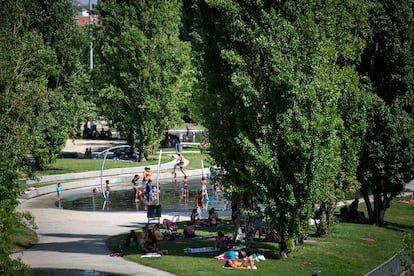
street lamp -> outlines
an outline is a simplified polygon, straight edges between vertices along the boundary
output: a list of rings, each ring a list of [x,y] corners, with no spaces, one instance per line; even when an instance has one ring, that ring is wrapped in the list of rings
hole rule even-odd
[[[104,201],[103,205],[102,210],[104,210],[107,200],[106,201],[106,196],[105,191],[103,185],[103,173],[105,162],[108,152],[114,149],[123,148],[130,148],[130,146],[128,145],[121,145],[117,146],[111,147],[101,152],[101,154],[104,153],[104,158],[102,163],[100,179],[101,189],[103,194],[104,200]]]

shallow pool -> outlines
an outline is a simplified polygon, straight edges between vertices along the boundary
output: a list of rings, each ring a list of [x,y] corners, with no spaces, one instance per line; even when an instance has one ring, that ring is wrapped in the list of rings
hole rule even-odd
[[[72,194],[68,197],[63,196],[62,201],[62,208],[66,209],[82,211],[141,211],[145,210],[145,203],[142,201],[134,202],[132,186],[126,183],[121,187],[116,186],[111,192],[109,200],[109,204],[104,204],[102,193],[93,194],[92,190],[88,191],[80,191]],[[195,196],[200,187],[199,181],[200,177],[194,177],[190,179],[189,192],[189,197],[182,197],[182,187],[181,180],[160,180],[160,198],[159,202],[162,206],[162,211],[189,211],[195,208]],[[221,211],[226,203],[224,191],[213,193],[210,188],[209,195],[209,201],[206,209],[214,208]],[[153,204],[157,204],[157,200],[154,200]],[[56,201],[56,206],[58,206]]]

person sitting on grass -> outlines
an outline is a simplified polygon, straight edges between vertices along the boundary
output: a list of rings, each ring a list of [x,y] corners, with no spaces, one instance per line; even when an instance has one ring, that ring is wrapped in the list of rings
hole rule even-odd
[[[184,237],[185,238],[194,238],[195,236],[195,231],[193,223],[191,221],[189,222],[188,222],[183,231]]]
[[[228,238],[222,233],[224,232],[219,231],[215,240],[214,245],[215,248],[221,250],[227,250],[228,248],[228,242],[229,244]]]
[[[198,209],[193,209],[191,215],[191,219],[190,217],[191,222],[193,225],[196,224],[200,223],[200,219],[199,214],[197,210]]]
[[[278,242],[280,241],[279,236],[276,230],[274,229],[273,229],[268,233],[267,233],[265,237],[262,241],[265,242]]]
[[[138,239],[137,235],[136,235],[134,230],[131,230],[129,234],[127,235],[126,240],[124,244],[125,247],[129,247],[132,248],[136,247],[138,243]]]
[[[226,263],[224,267],[234,268],[239,269],[256,269],[258,268],[254,265],[254,261],[251,253],[250,255],[244,247],[240,251],[232,250],[227,251],[222,254],[219,255],[214,257],[215,259],[222,260],[222,259],[226,260]]]
[[[157,252],[157,241],[151,236],[153,235],[149,235],[146,241],[145,240],[144,248],[142,250],[143,253],[152,253]]]
[[[209,211],[209,215],[207,221],[209,226],[217,226],[217,224],[223,223],[222,219],[219,218],[217,213],[214,208],[211,208]]]

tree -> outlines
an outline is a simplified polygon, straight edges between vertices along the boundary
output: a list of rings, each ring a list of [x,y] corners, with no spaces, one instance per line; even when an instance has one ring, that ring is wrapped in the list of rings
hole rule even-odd
[[[74,19],[75,15],[74,10],[70,2],[65,0],[57,1],[43,1],[27,2],[25,7],[30,17],[30,29],[36,30],[42,37],[45,44],[51,47],[56,57],[56,62],[48,76],[49,96],[45,99],[49,103],[42,108],[48,109],[39,112],[46,114],[42,124],[37,125],[40,131],[32,150],[38,169],[42,169],[54,162],[65,144],[68,135],[77,133],[82,120],[89,108],[84,102],[88,102],[89,82],[86,59],[84,59],[84,49],[88,48],[87,33],[79,27]]]
[[[391,200],[401,192],[404,182],[409,180],[414,164],[412,157],[414,152],[414,111],[413,107],[414,99],[414,31],[412,27],[414,23],[413,11],[414,1],[370,1],[370,22],[372,34],[367,41],[367,46],[362,57],[362,62],[359,68],[360,74],[368,79],[373,99],[369,110],[368,123],[368,132],[363,145],[363,149],[360,156],[360,165],[358,169],[358,179],[362,185],[361,191],[366,202],[370,222],[379,225],[383,225],[385,212],[389,208]]]
[[[26,8],[29,1],[2,1],[0,5],[0,111],[2,115],[0,119],[0,229],[1,236],[0,253],[0,270],[2,274],[9,275],[15,274],[17,269],[22,269],[25,274],[29,272],[28,268],[18,261],[10,259],[11,247],[10,237],[13,233],[14,227],[24,222],[24,217],[14,210],[18,203],[16,196],[19,191],[18,174],[20,169],[24,169],[24,161],[28,151],[35,143],[35,139],[43,129],[36,127],[43,123],[49,92],[47,88],[47,77],[53,69],[56,57],[53,51],[43,43],[42,37],[36,31],[28,29],[30,25],[29,16]]]
[[[226,185],[230,186],[232,191],[240,193],[242,209],[251,209],[254,198],[263,202],[282,236],[280,248],[282,254],[291,250],[296,239],[300,240],[305,236],[308,218],[312,216],[313,204],[319,202],[332,203],[336,199],[330,194],[343,176],[353,177],[343,170],[345,160],[355,159],[356,150],[349,151],[349,155],[342,159],[341,152],[346,152],[342,138],[363,134],[363,128],[352,135],[343,127],[354,121],[346,118],[340,107],[355,103],[364,106],[363,101],[357,100],[360,93],[358,76],[352,67],[362,50],[364,43],[360,35],[355,33],[359,27],[357,7],[365,8],[355,1],[344,3],[336,1],[330,5],[311,4],[306,1],[289,1],[282,4],[271,1],[260,1],[240,3],[236,1],[198,1],[198,10],[196,23],[196,49],[200,54],[203,92],[199,97],[200,107],[205,119],[204,124],[209,130],[212,157],[224,168]],[[251,242],[253,216],[248,216],[247,239]],[[341,23],[339,32],[331,27],[330,17]],[[341,97],[346,94],[347,100],[340,102]]]
[[[38,166],[42,167],[51,162],[65,142],[70,127],[75,125],[72,115],[80,110],[75,109],[77,102],[83,100],[80,93],[69,93],[80,91],[72,85],[82,83],[81,79],[85,76],[78,54],[79,49],[66,46],[75,41],[74,36],[78,29],[75,24],[73,11],[68,1],[25,1],[2,1],[0,5],[0,110],[2,115],[0,121],[0,230],[2,242],[0,246],[0,271],[6,275],[12,275],[17,273],[16,269],[22,269],[26,275],[31,271],[17,260],[10,259],[11,248],[10,237],[18,224],[30,222],[30,216],[14,211],[18,203],[16,196],[20,189],[18,178],[22,170],[30,173],[27,166],[27,160],[35,156]]]
[[[133,151],[138,137],[139,144],[140,160],[144,159],[151,149],[156,146],[169,126],[180,120],[180,105],[185,101],[188,94],[180,89],[185,86],[186,76],[189,72],[190,50],[188,42],[179,41],[180,7],[180,1],[125,1],[105,1],[99,3],[97,7],[101,25],[96,29],[98,62],[94,77],[100,100],[98,104],[102,109],[104,115],[112,120],[120,129],[128,134],[128,141]]]

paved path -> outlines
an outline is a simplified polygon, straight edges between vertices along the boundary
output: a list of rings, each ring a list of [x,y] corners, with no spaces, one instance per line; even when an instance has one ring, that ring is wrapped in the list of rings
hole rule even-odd
[[[110,257],[110,252],[105,243],[111,237],[120,233],[128,232],[132,229],[140,228],[147,223],[146,211],[128,212],[99,212],[76,211],[54,208],[56,193],[49,193],[28,199],[21,199],[17,211],[28,211],[33,214],[38,227],[36,231],[40,241],[29,249],[12,256],[20,258],[26,264],[33,268],[80,269],[127,275],[173,275],[168,273],[132,262],[127,261],[119,257]],[[74,147],[72,143],[68,143],[66,150],[79,151],[87,146],[91,146],[92,142],[99,147],[105,147],[105,141],[77,141],[76,143],[78,147]],[[189,220],[189,214],[183,212],[180,216],[181,220]],[[161,219],[166,218],[171,219],[174,214],[163,213]],[[173,167],[174,162],[166,164],[169,170]],[[79,190],[92,190],[87,187]],[[66,187],[73,183],[64,183]],[[144,171],[142,166],[138,172]],[[52,191],[56,188],[53,184]],[[172,174],[167,174],[169,178]]]
[[[33,268],[57,268],[93,270],[117,274],[132,275],[171,275],[171,274],[135,263],[127,261],[122,258],[109,256],[110,252],[105,243],[111,236],[141,227],[147,223],[146,212],[97,212],[75,211],[53,208],[56,197],[55,192],[30,199],[23,200],[16,210],[21,211],[29,211],[35,216],[38,227],[37,232],[39,239],[39,243],[27,250],[13,255],[21,258],[23,262]],[[405,186],[409,190],[414,191],[414,180]],[[182,220],[189,220],[188,213],[180,214]],[[162,218],[171,218],[173,214],[163,214]]]
[[[31,248],[14,256],[21,257],[23,262],[33,268],[59,268],[92,270],[129,275],[172,275],[164,272],[116,257],[109,257],[110,252],[105,243],[111,236],[144,226],[147,221],[146,212],[93,212],[75,211],[55,208],[51,208],[54,204],[55,194],[50,194],[23,201],[18,207],[18,211],[29,211],[35,216],[38,227],[36,231],[40,241]],[[189,219],[186,214],[182,214],[181,219]],[[163,217],[170,218],[173,215],[163,214]]]

